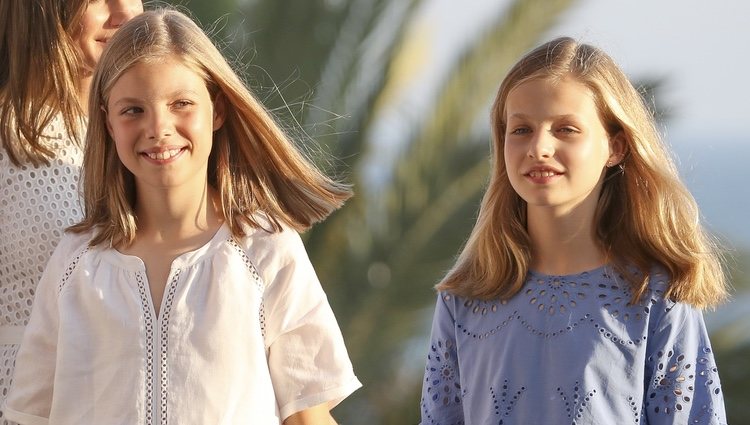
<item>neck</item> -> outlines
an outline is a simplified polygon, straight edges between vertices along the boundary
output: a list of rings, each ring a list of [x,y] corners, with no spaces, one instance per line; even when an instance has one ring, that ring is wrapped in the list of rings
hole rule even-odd
[[[606,263],[606,257],[596,240],[593,223],[594,210],[587,211],[575,210],[563,214],[557,213],[550,208],[528,208],[527,217],[527,227],[531,241],[532,251],[531,269],[547,274],[565,275],[578,273],[596,268]]]
[[[178,244],[182,241],[192,240],[193,238],[204,239],[207,234],[213,234],[223,222],[215,202],[216,192],[206,184],[201,193],[197,193],[193,190],[174,188],[167,190],[145,190],[141,188],[137,189],[136,214],[138,221],[138,239],[147,239],[168,243],[172,242]]]

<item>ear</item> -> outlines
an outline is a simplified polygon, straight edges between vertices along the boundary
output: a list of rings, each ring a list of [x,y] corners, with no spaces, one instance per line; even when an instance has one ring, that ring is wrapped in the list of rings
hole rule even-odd
[[[226,101],[222,93],[218,93],[213,103],[214,108],[213,117],[213,131],[219,130],[222,126],[225,120],[226,116]]]
[[[628,148],[627,137],[623,131],[620,131],[610,138],[609,141],[610,155],[607,162],[607,166],[610,167],[620,164],[624,159],[627,153]]]

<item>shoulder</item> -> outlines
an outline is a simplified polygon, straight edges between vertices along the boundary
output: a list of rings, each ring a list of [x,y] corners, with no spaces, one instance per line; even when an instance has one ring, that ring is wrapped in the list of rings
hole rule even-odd
[[[89,231],[86,232],[76,233],[70,231],[66,231],[60,240],[50,260],[50,264],[54,261],[61,262],[66,262],[80,256],[83,253],[89,251],[89,243],[93,236],[93,232]]]
[[[283,224],[281,230],[274,231],[271,223],[264,219],[259,227],[253,228],[248,226],[244,227],[245,235],[241,237],[235,237],[234,241],[246,259],[257,271],[265,282],[269,283],[281,270],[291,268],[311,268],[305,247],[298,232]]]
[[[486,312],[487,305],[491,304],[490,302],[462,297],[451,292],[442,290],[437,292],[437,297],[435,311],[435,315],[446,320],[455,321],[460,316],[464,316],[476,309],[479,311],[484,308]]]
[[[60,291],[73,274],[79,270],[79,265],[85,261],[84,259],[91,250],[89,247],[89,242],[92,236],[92,233],[74,233],[67,231],[60,240],[47,263],[42,277],[39,286],[43,287],[47,285],[52,285]]]
[[[661,266],[655,266],[650,270],[648,286],[648,296],[651,297],[647,300],[649,310],[651,331],[656,332],[660,330],[679,329],[685,327],[691,327],[695,325],[703,326],[703,317],[702,310],[687,303],[675,301],[665,296],[669,287],[670,281],[670,274]]]
[[[285,224],[281,223],[281,229],[277,231],[274,230],[271,222],[264,215],[256,215],[256,220],[260,223],[258,227],[243,226],[244,236],[235,239],[245,252],[254,256],[261,254],[291,255],[301,250],[304,251],[304,247],[299,233]]]

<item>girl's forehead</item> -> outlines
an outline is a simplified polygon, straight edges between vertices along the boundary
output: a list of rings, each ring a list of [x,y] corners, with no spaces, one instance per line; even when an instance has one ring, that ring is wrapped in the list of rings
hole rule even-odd
[[[109,84],[105,93],[108,96],[111,92],[112,88],[116,86],[125,76],[141,70],[143,67],[154,68],[155,74],[160,71],[165,71],[169,67],[177,66],[188,69],[205,81],[206,77],[205,73],[193,62],[185,58],[175,54],[160,54],[156,55],[148,55],[137,58],[126,65],[121,71],[116,74]]]

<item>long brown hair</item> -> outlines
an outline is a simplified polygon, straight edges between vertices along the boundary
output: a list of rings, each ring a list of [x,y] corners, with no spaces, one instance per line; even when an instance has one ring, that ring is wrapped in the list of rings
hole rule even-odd
[[[671,155],[659,136],[652,114],[640,95],[614,61],[601,49],[564,37],[543,44],[522,57],[511,69],[501,84],[491,111],[494,155],[490,181],[482,202],[477,222],[455,265],[437,287],[470,298],[490,299],[494,298],[509,299],[523,287],[530,262],[530,241],[526,226],[526,204],[510,185],[504,160],[506,121],[505,105],[509,93],[517,86],[532,79],[558,79],[570,77],[587,86],[593,92],[601,119],[610,135],[623,134],[627,147],[623,162],[624,172],[614,166],[607,172],[595,215],[596,236],[603,252],[631,282],[634,303],[642,298],[648,288],[649,273],[654,265],[662,265],[672,278],[664,296],[699,307],[715,305],[727,296],[726,281],[717,244],[702,227],[696,202],[680,179]],[[635,266],[640,273],[628,273],[628,266]]]
[[[3,0],[0,4],[0,142],[15,165],[29,162],[35,165],[46,163],[55,157],[55,153],[45,141],[44,130],[59,113],[68,132],[75,142],[80,142],[79,134],[83,112],[79,101],[81,62],[80,54],[72,39],[88,4],[86,0]]]
[[[85,217],[81,223],[71,228],[74,233],[93,229],[97,232],[90,244],[108,243],[114,246],[128,245],[134,240],[137,222],[134,212],[135,192],[134,177],[118,158],[114,143],[107,131],[106,113],[101,106],[107,105],[110,91],[117,80],[134,65],[146,61],[160,61],[168,57],[181,61],[203,78],[213,99],[225,103],[226,116],[223,125],[215,133],[208,168],[208,183],[219,192],[221,214],[235,235],[243,235],[243,226],[261,227],[255,213],[263,213],[269,217],[274,231],[280,230],[282,222],[299,231],[326,217],[352,195],[350,188],[327,177],[304,156],[280,128],[271,115],[253,95],[207,36],[190,18],[175,10],[164,8],[146,12],[124,25],[108,43],[93,77],[83,169]]]

